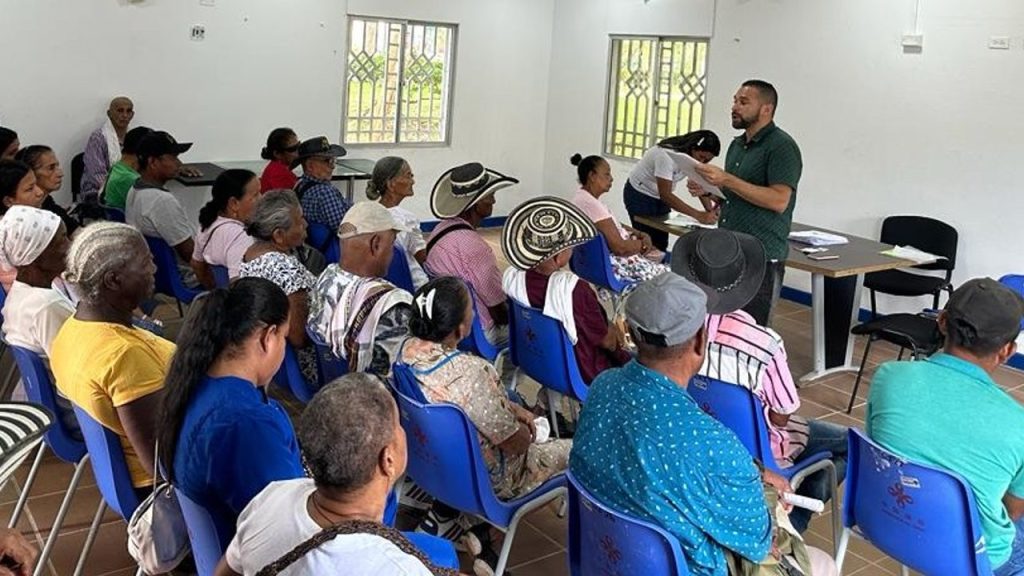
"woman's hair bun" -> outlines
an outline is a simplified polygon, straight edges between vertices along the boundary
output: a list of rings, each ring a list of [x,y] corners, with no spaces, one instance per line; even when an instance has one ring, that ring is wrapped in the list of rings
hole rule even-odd
[[[268,160],[272,159],[273,155],[271,151],[267,147],[263,147],[261,151],[261,158]]]
[[[579,153],[577,153],[570,157],[570,163],[574,166],[578,166],[583,159],[582,155]]]

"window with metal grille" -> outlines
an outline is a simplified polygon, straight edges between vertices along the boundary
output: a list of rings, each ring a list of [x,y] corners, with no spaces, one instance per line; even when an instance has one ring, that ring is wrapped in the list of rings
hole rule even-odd
[[[613,37],[611,42],[604,151],[607,155],[639,159],[647,149],[663,138],[696,130],[702,127],[707,76],[707,39],[639,37]]]
[[[349,45],[345,88],[346,98],[342,124],[342,141],[346,144],[428,144],[447,143],[449,134],[451,91],[456,33],[456,25],[349,17]]]

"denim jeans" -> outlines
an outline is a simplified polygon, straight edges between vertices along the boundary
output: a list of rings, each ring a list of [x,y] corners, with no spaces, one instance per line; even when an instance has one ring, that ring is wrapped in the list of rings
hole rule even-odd
[[[819,420],[808,420],[809,436],[807,446],[794,463],[796,465],[818,453],[827,451],[832,453],[832,461],[835,467],[837,481],[841,483],[845,476],[848,446],[847,441],[848,431],[847,427]],[[803,480],[796,492],[797,494],[817,499],[826,502],[833,496],[828,474],[826,470],[819,470]],[[795,528],[802,533],[806,530],[812,515],[811,511],[801,508],[794,507],[789,516],[790,520]]]
[[[1011,556],[1004,564],[993,570],[994,576],[1020,576],[1024,575],[1024,516],[1015,522],[1016,534],[1012,545]]]
[[[631,220],[630,224],[635,229],[648,234],[651,238],[654,247],[667,252],[669,235],[668,233],[636,222],[634,216],[663,216],[670,213],[670,207],[659,199],[648,196],[635,189],[627,179],[624,188],[624,203]]]
[[[764,277],[760,287],[754,298],[742,309],[752,316],[757,324],[767,327],[771,327],[771,314],[780,296],[785,270],[785,261],[767,261]]]

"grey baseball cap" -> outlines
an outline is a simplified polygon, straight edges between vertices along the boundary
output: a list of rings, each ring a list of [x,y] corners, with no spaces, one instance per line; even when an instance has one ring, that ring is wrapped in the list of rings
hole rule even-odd
[[[636,340],[653,346],[668,347],[684,343],[691,339],[705,323],[710,299],[717,298],[714,294],[709,295],[696,285],[683,277],[672,272],[666,272],[637,286],[628,296],[625,306],[626,319]]]
[[[1021,330],[1021,323],[1024,316],[1024,299],[1015,291],[991,278],[983,277],[967,281],[953,292],[945,308],[947,316],[947,329],[960,331],[966,338],[965,345],[975,339],[992,340],[1008,342],[1014,339]]]

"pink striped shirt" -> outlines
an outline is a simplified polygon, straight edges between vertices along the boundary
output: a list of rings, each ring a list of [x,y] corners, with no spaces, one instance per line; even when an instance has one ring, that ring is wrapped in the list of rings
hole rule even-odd
[[[454,231],[446,235],[429,250],[424,266],[432,276],[452,276],[462,279],[474,288],[477,298],[477,310],[483,330],[489,329],[495,324],[488,309],[505,301],[506,297],[502,285],[502,275],[499,269],[494,251],[475,228]],[[443,220],[435,227],[432,237],[449,227],[459,224],[468,224],[458,217]]]
[[[784,428],[777,427],[770,422],[769,411],[784,415],[792,415],[800,408],[800,400],[788,366],[787,358],[782,338],[771,329],[757,325],[750,315],[742,311],[736,311],[723,315],[709,315],[706,323],[708,334],[709,347],[700,374],[749,389],[756,394],[764,406],[773,453],[779,465],[785,467],[791,465],[792,461],[803,449],[803,444],[790,443],[790,433]]]

